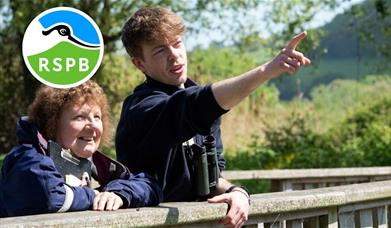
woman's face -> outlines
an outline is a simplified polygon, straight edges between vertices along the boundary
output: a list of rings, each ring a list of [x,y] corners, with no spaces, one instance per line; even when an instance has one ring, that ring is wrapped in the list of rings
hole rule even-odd
[[[98,149],[102,135],[103,129],[101,110],[99,106],[92,104],[85,103],[83,104],[73,104],[65,106],[60,115],[60,117],[56,137],[56,142],[66,149],[70,149],[77,157],[88,158]]]

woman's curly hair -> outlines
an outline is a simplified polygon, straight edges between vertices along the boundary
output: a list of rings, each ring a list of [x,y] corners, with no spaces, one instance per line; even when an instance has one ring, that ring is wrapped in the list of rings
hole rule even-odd
[[[67,105],[82,105],[86,103],[99,106],[101,108],[103,129],[101,144],[103,145],[107,145],[111,139],[113,133],[113,129],[111,123],[111,119],[108,102],[107,98],[102,88],[95,82],[89,79],[88,81],[76,87],[65,89],[59,89],[46,86],[42,86],[37,90],[35,99],[28,109],[29,120],[36,125],[40,132],[46,140],[55,140],[58,127],[58,121],[62,112]]]

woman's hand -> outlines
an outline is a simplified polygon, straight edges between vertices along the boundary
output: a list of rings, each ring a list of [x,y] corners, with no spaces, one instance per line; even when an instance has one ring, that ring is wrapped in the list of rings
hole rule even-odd
[[[97,210],[101,211],[106,210],[116,210],[120,208],[123,204],[121,197],[120,197],[114,193],[110,192],[98,192],[95,197],[94,200],[93,206],[93,210]]]

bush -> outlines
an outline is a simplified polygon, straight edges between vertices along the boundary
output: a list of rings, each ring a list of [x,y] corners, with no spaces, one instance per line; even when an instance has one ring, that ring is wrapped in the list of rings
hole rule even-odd
[[[337,129],[335,131],[338,136],[341,143],[340,148],[341,152],[347,155],[350,159],[345,160],[348,166],[385,166],[391,164],[391,99],[386,99],[380,101],[375,105],[367,109],[362,110],[346,120],[346,122]]]
[[[293,112],[289,119],[284,125],[277,127],[268,126],[265,130],[265,139],[262,141],[258,135],[252,136],[252,142],[238,151],[238,153],[228,153],[226,157],[227,163],[227,169],[238,169],[242,170],[251,169],[273,169],[296,168],[320,168],[341,167],[364,166],[383,166],[391,164],[391,99],[385,99],[368,108],[364,108],[354,114],[341,124],[335,126],[325,133],[318,133],[306,125],[306,117]]]

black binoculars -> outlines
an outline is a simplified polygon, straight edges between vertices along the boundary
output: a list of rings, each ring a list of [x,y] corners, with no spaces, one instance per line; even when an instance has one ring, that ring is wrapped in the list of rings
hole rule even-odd
[[[191,145],[190,149],[191,149],[193,155],[195,175],[196,175],[195,181],[197,193],[200,199],[206,199],[207,196],[216,194],[220,173],[218,165],[216,148],[215,139],[212,135],[209,135],[204,138],[202,146],[195,144]]]

